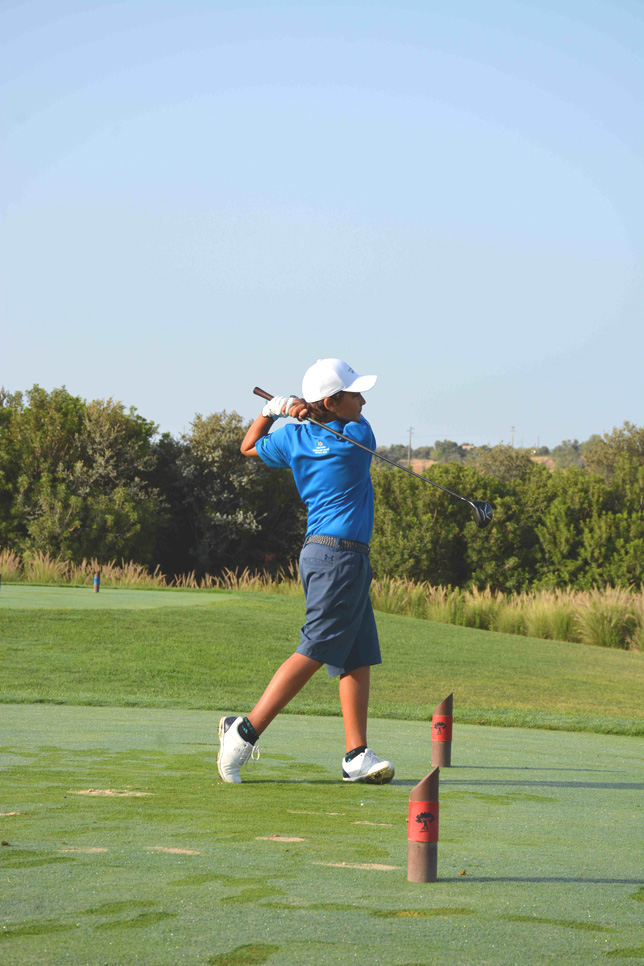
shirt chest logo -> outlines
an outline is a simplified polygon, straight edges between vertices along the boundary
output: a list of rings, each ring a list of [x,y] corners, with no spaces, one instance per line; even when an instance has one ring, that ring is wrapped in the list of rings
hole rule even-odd
[[[316,456],[321,456],[325,455],[329,453],[329,448],[322,440],[318,440],[313,450],[313,454]]]

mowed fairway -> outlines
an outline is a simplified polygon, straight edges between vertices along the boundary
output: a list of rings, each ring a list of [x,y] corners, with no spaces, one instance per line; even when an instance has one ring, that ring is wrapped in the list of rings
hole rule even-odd
[[[455,766],[442,772],[439,882],[425,886],[406,882],[406,817],[409,789],[428,769],[428,727],[417,723],[374,721],[371,729],[373,744],[396,759],[398,774],[390,787],[347,786],[338,781],[343,726],[338,718],[283,716],[262,739],[262,758],[243,786],[227,786],[216,779],[216,713],[177,710],[16,706],[2,710],[2,837],[9,844],[0,851],[3,909],[0,954],[3,963],[169,964],[397,964],[455,962],[460,964],[575,963],[622,961],[644,957],[642,934],[642,748],[639,740],[620,737],[464,726],[456,728]]]
[[[246,710],[271,664],[291,650],[301,621],[301,601],[260,595],[203,595],[205,606],[188,605],[141,607],[148,592],[138,591],[136,611],[123,596],[116,610],[94,607],[101,595],[88,596],[89,607],[27,608],[9,607],[2,587],[2,689],[6,703],[0,706],[0,876],[0,963],[13,964],[323,964],[577,964],[643,961],[644,741],[635,736],[464,724],[460,709],[483,717],[487,695],[502,694],[504,719],[540,712],[551,729],[559,713],[568,727],[598,727],[603,712],[627,731],[641,727],[641,656],[467,631],[399,618],[380,618],[385,665],[374,674],[374,706],[391,717],[372,718],[369,742],[398,766],[392,785],[373,788],[339,782],[343,735],[341,718],[324,715],[338,701],[333,684],[320,675],[308,700],[318,714],[283,714],[260,740],[261,758],[242,786],[223,785],[215,773],[219,714]],[[424,720],[455,680],[454,767],[442,770],[438,883],[423,885],[406,882],[408,791],[430,768],[430,727]],[[606,704],[595,711],[600,673],[614,682]],[[552,712],[537,702],[544,685],[560,702]],[[410,713],[392,716],[403,695]],[[531,690],[526,679],[529,671],[542,675]],[[518,707],[511,704],[513,678],[517,678]],[[401,676],[404,662],[411,663],[407,685]],[[485,646],[493,659],[485,672]]]
[[[278,665],[295,649],[304,615],[303,599],[262,593],[114,590],[17,586],[8,585],[0,589],[0,701],[249,710]],[[493,633],[384,614],[377,614],[384,663],[372,673],[371,714],[399,719],[429,720],[433,708],[453,690],[459,721],[464,722],[644,735],[644,654]],[[337,685],[322,670],[288,708],[291,713],[339,714]]]

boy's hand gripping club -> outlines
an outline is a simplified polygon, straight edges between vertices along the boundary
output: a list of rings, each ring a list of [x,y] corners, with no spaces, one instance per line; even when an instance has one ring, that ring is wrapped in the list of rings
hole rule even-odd
[[[308,416],[308,421],[324,429],[338,437],[364,450],[379,459],[394,466],[468,504],[472,509],[473,518],[477,527],[481,529],[485,528],[491,523],[493,515],[493,507],[487,501],[473,501],[458,494],[401,464],[389,458],[370,449],[362,444],[325,424]],[[256,386],[253,391],[255,395],[270,401],[274,396]]]

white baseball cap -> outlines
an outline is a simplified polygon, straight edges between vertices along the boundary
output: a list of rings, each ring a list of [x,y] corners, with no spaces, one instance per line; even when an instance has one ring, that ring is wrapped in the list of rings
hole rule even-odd
[[[342,390],[352,392],[364,392],[370,390],[374,385],[377,379],[376,375],[360,375],[344,361],[334,358],[320,359],[307,370],[303,378],[302,389],[302,396],[306,402],[317,402]]]

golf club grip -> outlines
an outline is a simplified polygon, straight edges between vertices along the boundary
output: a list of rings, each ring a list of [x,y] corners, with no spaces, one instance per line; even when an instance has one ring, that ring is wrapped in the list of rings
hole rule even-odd
[[[267,400],[271,400],[274,396],[258,387],[255,387],[253,391],[255,395],[259,396]]]

